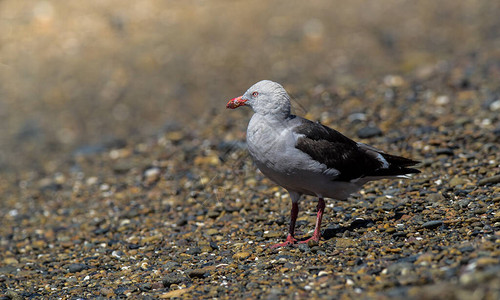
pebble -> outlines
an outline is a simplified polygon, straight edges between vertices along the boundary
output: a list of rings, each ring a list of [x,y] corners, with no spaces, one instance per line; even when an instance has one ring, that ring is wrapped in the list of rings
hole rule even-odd
[[[150,168],[145,171],[144,172],[144,180],[145,184],[149,185],[155,182],[159,179],[161,174],[161,170],[159,168],[153,167],[154,168]]]
[[[6,265],[16,265],[20,262],[15,258],[11,257],[6,257],[8,258],[3,259],[3,263]]]
[[[77,263],[73,263],[68,266],[67,269],[69,273],[74,273],[82,271],[88,268],[89,267],[85,264]]]
[[[345,238],[340,238],[336,239],[336,246],[338,247],[345,248],[349,247],[354,246],[357,244],[354,240]]]
[[[101,288],[100,293],[104,296],[109,297],[107,298],[116,297],[116,295],[112,289],[107,287],[103,287],[105,288]]]
[[[381,129],[377,127],[372,126],[368,126],[362,128],[357,131],[357,136],[362,139],[366,139],[378,136],[382,136],[383,134]]]
[[[202,253],[202,252],[200,247],[191,247],[193,248],[189,248],[186,252],[188,254],[193,255],[197,255]]]
[[[442,193],[432,193],[428,195],[428,199],[432,202],[437,202],[445,200],[445,198]]]
[[[429,221],[422,224],[422,228],[430,229],[434,229],[439,227],[444,224],[442,220],[432,220],[434,221]]]
[[[274,231],[272,232],[264,232],[264,238],[270,239],[271,238],[278,238],[282,237],[283,233],[278,231]]]
[[[186,282],[187,279],[179,275],[175,274],[169,274],[165,276],[164,276],[162,280],[162,283],[165,288],[170,288],[171,285],[175,284],[179,284],[185,282]]]
[[[310,248],[308,244],[304,243],[300,243],[302,244],[298,244],[297,248],[298,246],[298,250],[299,249],[303,252],[310,252]]]
[[[220,231],[216,229],[209,229],[205,232],[206,234],[211,236],[216,235],[220,233]]]
[[[15,291],[10,289],[5,292],[6,297],[9,297],[6,299],[17,300],[21,300],[25,299],[25,298]]]
[[[209,275],[209,270],[205,268],[203,268],[199,269],[191,270],[189,273],[189,277],[194,278],[203,278]]]
[[[458,177],[454,177],[449,181],[449,185],[452,187],[462,186],[467,182],[464,178]]]
[[[125,254],[123,251],[118,250],[114,250],[111,254],[112,257],[119,259],[123,259],[123,258]]]
[[[193,287],[189,287],[189,288],[180,289],[171,291],[160,295],[159,296],[160,299],[168,299],[181,297],[184,294],[188,292],[193,289]]]
[[[113,167],[114,172],[118,174],[122,174],[126,173],[130,170],[135,166],[132,162],[128,161],[118,161]]]
[[[314,249],[317,245],[319,245],[318,241],[312,240],[308,240],[307,245],[311,248],[311,252],[312,250],[313,252],[318,250],[318,248]]]
[[[495,175],[497,176],[493,176],[481,179],[478,181],[478,185],[494,184],[499,183],[500,183],[500,175]]]
[[[232,258],[238,260],[244,260],[250,257],[251,253],[249,252],[244,251],[236,253],[235,253]]]
[[[447,148],[439,148],[435,150],[436,155],[446,155],[453,156],[454,154],[454,153],[453,149]]]

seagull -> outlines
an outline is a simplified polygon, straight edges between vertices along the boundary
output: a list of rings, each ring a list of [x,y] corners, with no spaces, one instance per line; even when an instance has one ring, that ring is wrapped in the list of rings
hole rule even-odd
[[[249,152],[258,169],[271,180],[288,191],[292,204],[288,234],[285,242],[270,246],[274,248],[297,244],[294,232],[299,209],[299,200],[303,194],[318,197],[316,225],[312,237],[299,243],[318,244],[321,237],[320,229],[325,207],[324,197],[339,200],[346,200],[349,195],[360,190],[364,184],[370,181],[386,178],[409,178],[409,174],[421,172],[413,167],[418,161],[386,153],[368,145],[352,140],[333,129],[319,123],[291,114],[290,97],[281,84],[268,80],[263,80],[253,85],[241,96],[232,99],[227,103],[226,108],[233,109],[243,106],[250,106],[254,111],[247,128],[246,138]]]

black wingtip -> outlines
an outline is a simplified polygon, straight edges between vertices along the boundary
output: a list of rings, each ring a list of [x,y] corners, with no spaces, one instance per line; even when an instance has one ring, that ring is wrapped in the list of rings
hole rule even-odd
[[[384,177],[389,176],[395,176],[412,174],[416,174],[421,173],[421,171],[417,169],[412,168],[400,167],[389,167],[391,168],[383,169],[379,169],[368,175],[371,176],[380,176]]]
[[[380,153],[389,164],[392,167],[407,167],[414,166],[420,163],[420,161],[418,161],[407,158],[401,156],[393,155],[385,153]]]
[[[401,169],[407,173],[404,174],[416,174],[421,173],[421,171],[417,169],[411,168],[403,168]]]

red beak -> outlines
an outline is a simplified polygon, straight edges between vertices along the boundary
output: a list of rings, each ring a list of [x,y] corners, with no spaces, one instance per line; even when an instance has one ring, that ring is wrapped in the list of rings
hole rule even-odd
[[[227,102],[226,108],[234,109],[240,106],[242,106],[246,105],[247,99],[242,99],[242,96],[231,99],[228,103]]]

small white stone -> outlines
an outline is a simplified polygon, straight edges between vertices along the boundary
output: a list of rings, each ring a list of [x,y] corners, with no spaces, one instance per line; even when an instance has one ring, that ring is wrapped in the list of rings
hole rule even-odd
[[[93,176],[88,178],[87,177],[86,184],[89,186],[94,185],[98,182],[98,178]]]
[[[489,107],[491,111],[495,111],[500,110],[500,99],[498,100],[497,100],[491,103]]]
[[[160,175],[160,169],[155,167],[149,169],[147,169],[144,174],[144,176],[148,179],[154,180],[155,179]]]
[[[492,123],[491,119],[485,118],[487,119],[483,119],[481,122],[481,125],[484,126],[488,126],[492,124]]]
[[[442,95],[437,97],[435,103],[438,105],[445,105],[449,103],[450,102],[449,97],[445,95]]]
[[[383,80],[385,85],[389,87],[398,87],[404,84],[404,80],[401,76],[397,75],[386,75]]]
[[[109,156],[112,159],[116,159],[120,157],[120,151],[115,149],[114,149],[110,151]]]

